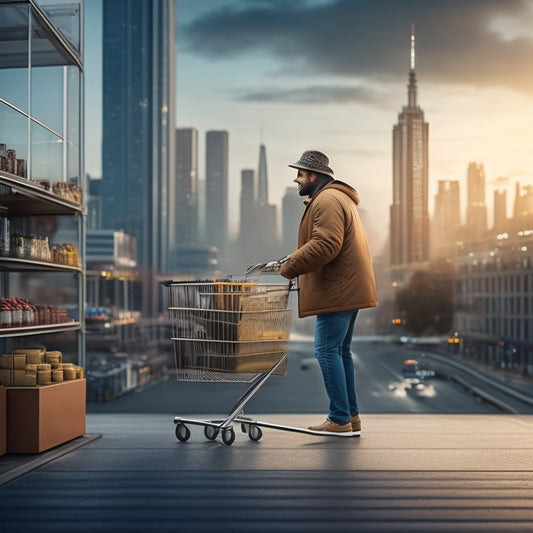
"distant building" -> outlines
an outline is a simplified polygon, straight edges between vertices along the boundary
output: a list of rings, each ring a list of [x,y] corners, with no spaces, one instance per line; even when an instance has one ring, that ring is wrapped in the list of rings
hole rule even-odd
[[[263,143],[260,146],[260,151],[258,169],[257,202],[261,205],[268,205],[268,175],[267,168],[266,151],[266,147]]]
[[[461,223],[460,208],[460,196],[459,181],[439,180],[438,185],[438,192],[435,196],[435,200],[431,242],[432,246],[432,257],[437,258],[454,257]]]
[[[94,230],[88,229],[86,236],[86,260],[89,268],[113,267],[118,269],[123,268],[133,268],[137,267],[135,238],[121,231],[109,230]]]
[[[198,241],[198,131],[194,128],[177,128],[176,133],[176,167],[175,178],[176,182],[174,202],[172,208],[174,212],[175,225],[170,231],[172,246],[178,246],[197,245]]]
[[[517,181],[515,196],[513,214],[513,218],[508,225],[511,231],[517,232],[517,231],[533,229],[533,186],[525,186],[522,189]]]
[[[297,249],[297,245],[298,231],[300,223],[305,207],[303,202],[303,198],[299,195],[297,186],[286,187],[285,193],[282,199],[282,243],[283,253],[287,254]]]
[[[174,0],[104,0],[102,5],[103,23],[103,116],[102,133],[103,228],[121,230],[136,238],[139,266],[145,273],[143,311],[146,316],[155,316],[161,312],[156,274],[167,270],[169,249],[169,228],[174,224],[169,204],[174,197],[175,75],[175,34],[176,4]]]
[[[277,212],[277,206],[269,203],[268,192],[268,179],[266,149],[265,144],[260,144],[259,159],[257,175],[258,177],[257,187],[258,189],[255,209],[256,229],[255,234],[259,247],[258,252],[264,259],[274,258],[279,252],[279,242]]]
[[[466,246],[457,256],[455,262],[456,283],[454,293],[454,325],[459,337],[463,339],[462,348],[464,354],[492,366],[515,369],[530,376],[533,372],[533,230],[527,230],[516,233],[499,235],[497,238]]]
[[[393,199],[390,211],[390,226],[391,252],[390,261],[391,267],[407,268],[411,265],[429,261],[429,224],[428,201],[428,149],[429,127],[424,118],[424,113],[417,103],[417,90],[415,66],[414,30],[411,35],[411,58],[408,89],[408,103],[399,114],[397,123],[393,128]]]
[[[241,186],[240,209],[239,240],[239,246],[246,247],[254,245],[256,241],[257,225],[255,191],[255,171],[252,169],[243,169],[241,172]]]
[[[205,152],[205,170],[206,174],[205,178],[206,232],[207,241],[210,246],[215,246],[224,254],[224,250],[228,242],[228,189],[229,135],[227,131],[208,131],[206,135]]]
[[[483,165],[470,162],[468,166],[467,177],[467,199],[466,226],[464,235],[466,242],[477,242],[485,239],[487,231],[487,216],[486,197],[485,174]]]
[[[494,193],[494,209],[493,232],[497,233],[501,233],[505,231],[508,225],[507,218],[507,197],[505,189],[501,191],[495,190]]]
[[[89,196],[86,203],[87,207],[87,229],[97,230],[102,228],[102,214],[103,208],[102,179],[93,179],[88,175],[88,182]]]

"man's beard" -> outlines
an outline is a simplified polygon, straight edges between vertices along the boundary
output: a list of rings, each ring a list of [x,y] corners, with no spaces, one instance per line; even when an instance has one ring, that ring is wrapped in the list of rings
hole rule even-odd
[[[302,196],[310,196],[314,190],[316,184],[309,182],[305,185],[301,185],[299,188],[299,195]]]

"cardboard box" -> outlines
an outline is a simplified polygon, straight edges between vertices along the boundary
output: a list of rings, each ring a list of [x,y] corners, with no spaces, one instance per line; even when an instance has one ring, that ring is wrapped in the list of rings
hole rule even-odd
[[[38,453],[69,441],[85,434],[86,422],[86,379],[80,379],[46,386],[7,388],[7,453]]]
[[[6,439],[6,387],[0,387],[0,455],[5,455],[7,446]]]

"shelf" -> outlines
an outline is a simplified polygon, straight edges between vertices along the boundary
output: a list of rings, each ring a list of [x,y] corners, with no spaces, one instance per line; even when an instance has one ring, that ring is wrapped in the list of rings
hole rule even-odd
[[[81,322],[66,322],[68,323],[45,325],[29,326],[14,328],[0,328],[0,338],[16,337],[32,335],[36,335],[60,332],[75,330],[81,329]]]
[[[82,272],[81,267],[77,267],[34,260],[29,260],[17,258],[5,257],[0,257],[0,271],[33,271],[56,272],[70,272],[77,273]]]
[[[82,213],[83,207],[81,204],[71,201],[39,187],[28,180],[2,171],[0,171],[0,216],[24,216],[30,213],[33,215],[53,215]]]

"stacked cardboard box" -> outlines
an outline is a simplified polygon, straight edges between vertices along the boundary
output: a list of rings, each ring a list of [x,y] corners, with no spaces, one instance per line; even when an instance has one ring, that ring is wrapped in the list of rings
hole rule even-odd
[[[75,364],[62,362],[62,353],[58,351],[46,351],[43,349],[15,349],[12,353],[0,355],[0,384],[6,386],[43,386],[62,382],[66,380],[83,379],[83,369]]]

